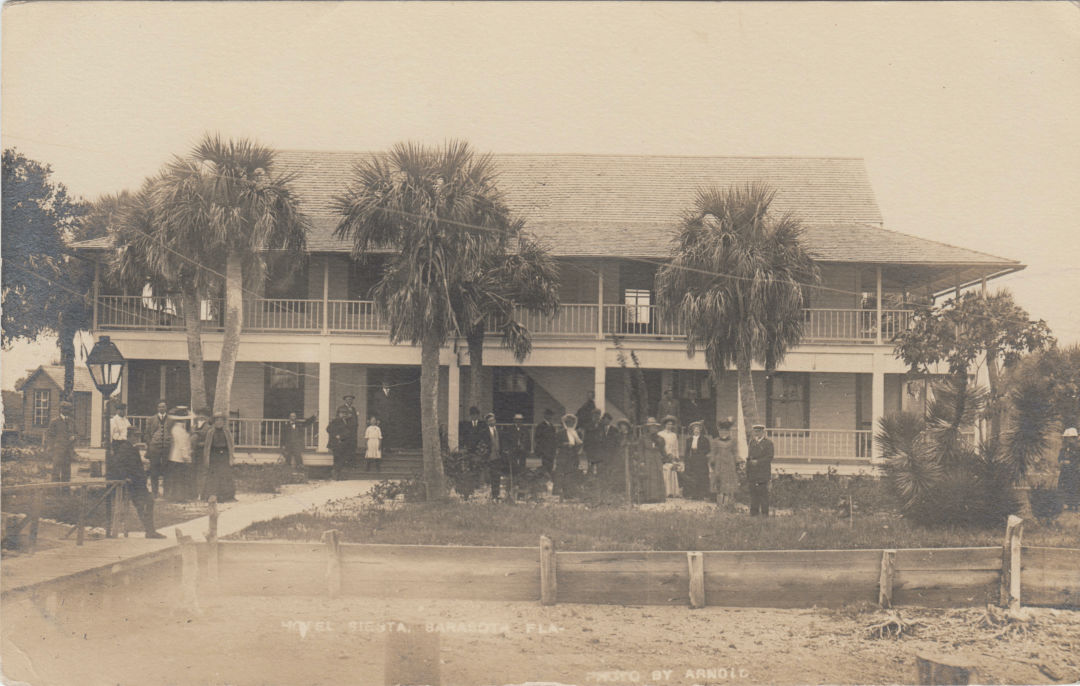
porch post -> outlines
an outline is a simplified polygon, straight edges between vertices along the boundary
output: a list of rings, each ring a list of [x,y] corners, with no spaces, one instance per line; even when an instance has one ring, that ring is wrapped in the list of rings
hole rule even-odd
[[[885,397],[884,388],[884,376],[885,358],[884,354],[876,352],[872,354],[872,391],[871,406],[872,421],[871,436],[876,429],[880,419],[884,414]],[[872,461],[878,461],[882,458],[880,447],[871,438],[871,451]]]
[[[98,314],[100,290],[100,262],[95,260],[94,267],[92,317],[92,331],[96,332],[98,328],[98,324],[99,314]]]
[[[449,449],[453,450],[457,448],[459,443],[460,397],[460,368],[459,355],[456,344],[452,347],[448,370],[448,392],[447,415],[447,432]]]
[[[325,255],[323,262],[323,278],[322,309],[322,332],[324,335],[329,333],[329,311],[328,307],[329,283],[329,255]]]
[[[748,456],[748,445],[749,427],[745,425],[741,390],[737,381],[736,386],[737,405],[736,410],[736,440],[739,457],[745,460]]]
[[[326,428],[332,419],[331,414],[331,371],[329,343],[320,346],[318,393],[318,413],[320,420],[317,426],[317,452],[325,453],[328,449],[328,436]]]
[[[602,412],[606,412],[606,351],[604,345],[597,345],[595,351],[594,380],[595,406]]]
[[[882,269],[879,264],[876,268],[876,323],[875,327],[876,333],[876,343],[880,345],[882,341]]]
[[[603,315],[604,286],[603,269],[602,265],[597,269],[598,277],[598,296],[597,300],[598,306],[597,338],[602,340],[604,336]],[[598,405],[600,408],[602,405]],[[598,398],[600,397],[598,393]]]

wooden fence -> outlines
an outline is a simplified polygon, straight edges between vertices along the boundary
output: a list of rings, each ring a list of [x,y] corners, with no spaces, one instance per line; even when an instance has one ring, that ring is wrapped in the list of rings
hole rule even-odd
[[[1018,526],[1003,546],[968,548],[668,552],[662,551],[562,552],[543,536],[539,548],[369,544],[343,544],[328,533],[334,543],[217,542],[218,589],[230,595],[347,595],[352,596],[560,602],[595,604],[803,608],[832,607],[861,602],[938,607],[978,606],[990,603],[1044,605],[1080,607],[1080,549],[1020,547]]]

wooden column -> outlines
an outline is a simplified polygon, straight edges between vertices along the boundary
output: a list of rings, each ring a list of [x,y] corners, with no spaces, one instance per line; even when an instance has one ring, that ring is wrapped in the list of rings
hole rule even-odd
[[[459,433],[460,411],[461,400],[460,395],[460,361],[456,341],[452,349],[448,369],[447,431],[449,449],[453,450],[458,447],[460,438]]]
[[[878,423],[883,416],[885,411],[884,369],[886,364],[885,353],[874,351],[872,355],[872,380],[871,397],[872,430],[876,430]],[[883,455],[881,449],[876,441],[871,441],[871,448],[872,461],[879,461]]]
[[[598,305],[597,328],[597,338],[602,340],[604,337],[603,316],[604,302],[604,290],[603,265],[598,265],[597,273],[598,275],[598,292],[597,301]],[[602,408],[598,403],[598,407]]]
[[[595,405],[603,413],[606,409],[606,350],[604,344],[598,344],[595,351],[594,376],[594,383]]]
[[[557,601],[556,557],[554,545],[551,539],[544,534],[540,538],[540,565],[541,587],[541,605],[554,605]]]
[[[325,335],[329,333],[329,264],[330,257],[326,254],[323,261],[323,281],[322,304],[322,333]]]
[[[317,452],[325,453],[328,449],[328,435],[325,428],[333,418],[331,414],[331,371],[329,338],[324,338],[320,350],[318,388],[318,423],[316,427],[317,437]]]
[[[706,606],[703,563],[703,556],[701,552],[697,551],[687,552],[689,572],[689,593],[690,607],[695,608],[700,608]]]
[[[1000,605],[1014,611],[1019,610],[1021,603],[1021,544],[1023,525],[1023,519],[1011,514],[1008,519],[1003,554],[1000,596]]]
[[[92,315],[92,324],[91,331],[97,331],[98,327],[99,315],[100,278],[100,263],[95,260],[94,267]]]
[[[876,336],[876,343],[880,345],[882,341],[882,268],[879,266],[876,267],[876,320],[875,324]]]
[[[341,585],[341,556],[338,530],[328,530],[322,534],[321,539],[325,546],[326,560],[326,570],[325,574],[328,596],[335,599],[340,593]]]
[[[893,584],[895,572],[895,550],[883,550],[879,580],[879,605],[883,608],[890,608],[892,604]]]

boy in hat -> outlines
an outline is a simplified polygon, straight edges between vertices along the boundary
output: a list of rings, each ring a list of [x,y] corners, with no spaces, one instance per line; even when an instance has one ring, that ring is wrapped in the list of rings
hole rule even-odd
[[[761,424],[754,424],[748,446],[748,455],[746,463],[746,471],[750,494],[750,515],[755,516],[759,514],[766,516],[769,514],[769,482],[771,478],[771,463],[774,456],[774,447],[772,441],[765,436],[765,426]]]

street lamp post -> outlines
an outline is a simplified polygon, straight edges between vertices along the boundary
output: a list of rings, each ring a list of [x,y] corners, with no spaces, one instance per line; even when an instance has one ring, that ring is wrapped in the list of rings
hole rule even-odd
[[[125,359],[108,336],[100,336],[87,357],[86,364],[94,384],[103,397],[103,430],[106,464],[111,456],[111,440],[109,424],[109,403],[112,395],[120,383],[122,377]]]

